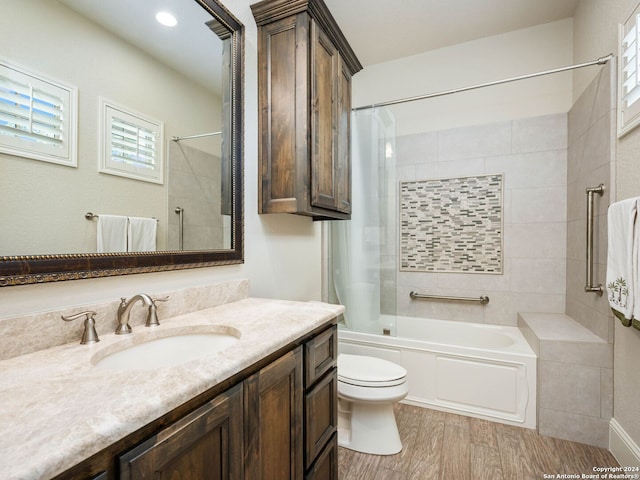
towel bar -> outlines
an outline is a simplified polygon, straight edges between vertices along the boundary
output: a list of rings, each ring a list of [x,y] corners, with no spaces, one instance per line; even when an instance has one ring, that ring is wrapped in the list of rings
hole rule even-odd
[[[603,195],[605,188],[604,184],[600,184],[596,187],[586,187],[587,201],[586,228],[586,281],[585,292],[590,293],[595,293],[601,297],[603,294],[603,287],[601,283],[596,286],[593,285],[593,242],[594,220],[594,194]]]
[[[455,301],[470,302],[478,302],[483,305],[489,304],[489,297],[485,295],[478,297],[464,297],[454,296],[432,295],[421,294],[415,291],[411,291],[409,295],[411,299],[422,299],[445,300]]]
[[[87,220],[94,220],[92,219],[97,218],[100,216],[97,214],[95,214],[91,212],[88,212],[84,215]],[[150,217],[156,220],[156,222],[160,222],[159,221],[156,217]]]

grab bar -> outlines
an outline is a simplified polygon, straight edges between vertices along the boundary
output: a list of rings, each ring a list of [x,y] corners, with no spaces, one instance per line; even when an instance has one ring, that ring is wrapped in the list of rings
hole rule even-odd
[[[464,297],[454,296],[432,295],[422,294],[415,291],[411,291],[409,295],[411,299],[421,299],[444,300],[454,301],[471,302],[477,302],[483,305],[488,304],[490,300],[488,296],[484,295],[477,297]]]
[[[596,187],[586,187],[587,201],[586,228],[586,281],[585,292],[590,293],[595,293],[601,297],[603,294],[603,287],[600,283],[596,286],[593,285],[593,252],[594,220],[594,194],[603,195],[605,188],[604,184],[600,184]]]
[[[176,207],[174,211],[175,211],[175,213],[179,215],[178,225],[179,231],[178,235],[179,237],[179,250],[184,250],[184,223],[183,225],[184,219],[184,209],[181,207]]]

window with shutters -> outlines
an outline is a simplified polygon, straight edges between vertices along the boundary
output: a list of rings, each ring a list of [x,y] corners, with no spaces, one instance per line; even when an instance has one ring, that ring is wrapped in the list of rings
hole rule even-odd
[[[619,26],[619,47],[618,62],[619,66],[618,105],[618,136],[621,137],[637,126],[640,122],[640,44],[639,40],[640,14],[640,3],[623,24]]]
[[[101,99],[101,153],[100,172],[159,184],[163,183],[163,122],[151,118]]]
[[[12,155],[75,167],[77,166],[77,89],[63,84],[4,61],[0,59],[0,152]]]

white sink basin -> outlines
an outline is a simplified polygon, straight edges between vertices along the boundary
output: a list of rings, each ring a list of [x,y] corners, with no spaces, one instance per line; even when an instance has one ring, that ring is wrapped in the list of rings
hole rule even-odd
[[[229,327],[204,332],[200,331],[193,332],[183,329],[172,330],[161,332],[161,336],[152,334],[125,340],[99,351],[93,356],[92,361],[94,368],[123,371],[149,369],[154,369],[179,365],[186,362],[218,353],[239,341],[240,331]]]

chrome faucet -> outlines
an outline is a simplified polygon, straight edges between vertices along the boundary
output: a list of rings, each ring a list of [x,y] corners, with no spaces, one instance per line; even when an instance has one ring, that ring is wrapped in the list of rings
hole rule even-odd
[[[156,326],[160,324],[158,319],[157,312],[156,301],[167,301],[168,297],[157,299],[153,299],[145,293],[134,295],[129,301],[124,297],[121,298],[121,302],[118,308],[117,315],[117,319],[119,324],[115,332],[117,334],[128,334],[132,332],[132,328],[129,324],[130,316],[130,312],[133,306],[138,300],[142,301],[144,305],[148,307],[148,311],[145,326],[148,327]]]

